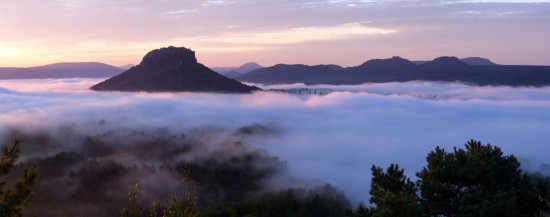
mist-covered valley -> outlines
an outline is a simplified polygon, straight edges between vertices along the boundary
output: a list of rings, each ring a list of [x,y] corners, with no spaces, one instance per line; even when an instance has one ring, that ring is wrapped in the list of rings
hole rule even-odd
[[[101,215],[110,210],[93,207],[88,204],[111,204],[112,213],[118,212],[117,205],[123,205],[133,182],[138,181],[143,185],[145,198],[161,198],[179,185],[179,178],[174,171],[189,171],[191,179],[196,182],[199,202],[213,203],[217,200],[237,200],[259,192],[297,188],[331,191],[333,197],[341,197],[340,190],[347,196],[340,205],[349,205],[368,201],[371,174],[369,168],[374,164],[384,167],[397,162],[410,178],[426,164],[425,155],[437,146],[451,150],[454,146],[461,147],[469,138],[499,146],[507,155],[512,154],[520,159],[524,170],[540,172],[549,176],[547,157],[550,127],[550,88],[512,87],[481,87],[455,83],[414,82],[332,86],[328,85],[305,86],[301,84],[269,86],[259,86],[264,89],[280,89],[303,88],[332,90],[326,94],[296,95],[272,91],[260,91],[248,94],[113,92],[95,92],[87,89],[102,80],[96,79],[37,79],[33,80],[1,80],[0,86],[0,144],[11,144],[16,139],[21,141],[21,164],[37,163],[39,173],[34,200],[29,207],[30,213],[41,213],[48,207],[64,207],[45,214],[55,216],[71,214],[82,209]],[[66,201],[73,201],[72,207],[61,205]]]

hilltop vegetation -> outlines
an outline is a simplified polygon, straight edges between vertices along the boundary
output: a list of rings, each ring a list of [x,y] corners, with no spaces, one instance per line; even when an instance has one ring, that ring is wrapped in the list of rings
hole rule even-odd
[[[6,195],[0,206],[3,216],[18,216],[25,210],[25,216],[78,216],[84,213],[93,216],[198,216],[251,216],[264,217],[287,216],[381,216],[543,216],[549,213],[550,189],[546,178],[523,173],[515,156],[504,156],[500,148],[472,140],[465,144],[465,149],[458,149],[448,152],[438,147],[427,155],[427,165],[417,175],[418,179],[415,183],[404,175],[404,170],[393,164],[385,170],[376,166],[371,167],[372,177],[370,196],[371,208],[361,204],[354,210],[350,210],[351,204],[344,193],[328,184],[319,187],[278,189],[268,187],[265,182],[285,170],[286,164],[260,150],[252,150],[239,143],[225,143],[221,149],[204,150],[205,144],[190,137],[172,135],[165,132],[149,135],[143,132],[115,132],[86,138],[78,150],[60,152],[49,157],[33,158],[17,165],[12,175],[9,169],[17,159],[17,146],[5,148],[2,160],[3,175],[8,173],[8,182],[14,182],[22,170],[24,175],[14,191],[2,191]],[[140,156],[144,159],[157,159],[160,155],[166,161],[160,164],[125,165],[112,158],[123,153]],[[50,140],[46,137],[36,137],[20,134],[29,141],[41,142],[48,147]],[[196,157],[186,160],[175,160],[180,156],[190,154]],[[131,147],[121,142],[125,138],[133,138]],[[35,176],[34,163],[39,175]],[[207,152],[199,155],[201,149]],[[34,194],[34,199],[28,204]]]
[[[161,209],[165,199],[170,201],[175,190],[182,189],[178,198],[184,198],[190,188],[196,197],[193,202],[203,216],[225,216],[229,213],[272,213],[289,212],[313,213],[328,209],[343,216],[344,209],[351,206],[346,196],[339,190],[330,185],[303,187],[277,187],[271,184],[271,180],[279,180],[283,182],[293,182],[288,177],[286,163],[260,149],[250,147],[235,139],[221,137],[219,143],[211,143],[208,139],[219,136],[215,133],[203,132],[184,134],[175,134],[162,129],[155,131],[124,131],[110,132],[94,135],[76,135],[71,139],[74,144],[66,145],[60,144],[56,137],[46,132],[29,133],[15,130],[9,134],[26,142],[22,150],[35,155],[38,149],[49,154],[40,154],[26,159],[15,167],[15,173],[19,173],[30,165],[35,164],[39,175],[33,188],[34,197],[25,210],[25,216],[79,216],[83,214],[94,216],[119,216],[124,208],[128,208],[128,192],[135,192],[139,197],[138,204],[143,205],[143,210],[151,209],[154,200]],[[256,131],[257,126],[251,125],[237,130],[234,137],[251,136],[257,133],[270,133],[267,127]],[[140,183],[142,191],[136,192],[134,188],[136,182]],[[181,174],[187,174],[187,181],[182,184]],[[291,207],[285,204],[295,204]]]
[[[393,164],[385,171],[379,167],[373,166],[371,170],[373,175],[371,184],[370,201],[374,206],[367,209],[364,205],[360,205],[354,212],[348,210],[348,215],[353,217],[366,216],[385,217],[396,216],[409,217],[418,216],[509,216],[513,217],[522,216],[542,216],[549,213],[549,199],[550,199],[548,182],[521,172],[519,161],[512,155],[503,157],[503,153],[497,146],[483,145],[478,141],[472,140],[465,143],[465,149],[454,148],[453,152],[448,152],[438,147],[427,155],[427,165],[421,171],[416,173],[419,181],[413,182],[404,175],[404,170]]]

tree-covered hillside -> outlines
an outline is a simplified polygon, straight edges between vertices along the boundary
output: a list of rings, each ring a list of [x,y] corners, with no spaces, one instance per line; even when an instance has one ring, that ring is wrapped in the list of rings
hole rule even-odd
[[[85,138],[79,148],[43,157],[28,158],[18,163],[19,145],[6,146],[0,164],[2,182],[0,206],[0,216],[76,216],[236,216],[276,217],[281,216],[314,217],[325,216],[378,217],[403,216],[548,216],[550,190],[547,177],[527,174],[521,170],[519,161],[512,155],[504,155],[500,148],[473,140],[467,142],[464,148],[455,148],[451,153],[439,147],[429,153],[426,159],[427,165],[416,173],[416,182],[406,177],[403,169],[393,163],[386,170],[376,166],[371,167],[372,176],[369,208],[362,203],[353,210],[345,194],[329,184],[323,186],[304,188],[273,188],[266,182],[283,173],[287,169],[285,163],[261,150],[250,148],[238,142],[224,142],[221,148],[207,150],[208,145],[188,136],[171,134],[163,131],[154,135],[139,132],[109,133]],[[47,137],[37,137],[19,134],[28,141],[50,145]],[[131,156],[141,155],[140,159],[149,159],[149,163],[122,163]],[[130,143],[121,143],[121,138],[133,138]],[[152,160],[165,159],[162,163]],[[182,158],[186,154],[194,157]]]

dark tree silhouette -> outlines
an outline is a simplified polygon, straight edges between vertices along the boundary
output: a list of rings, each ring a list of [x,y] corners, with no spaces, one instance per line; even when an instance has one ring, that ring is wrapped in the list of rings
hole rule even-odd
[[[522,172],[519,161],[512,155],[504,156],[500,148],[488,144],[483,146],[480,141],[470,140],[465,145],[465,149],[456,149],[450,153],[438,147],[427,155],[427,166],[416,174],[419,179],[415,184],[403,175],[404,170],[393,164],[385,172],[380,168],[373,165],[372,170],[373,175],[370,194],[370,202],[376,206],[369,208],[360,205],[354,212],[348,210],[346,214],[351,217],[370,216],[412,216],[445,217],[496,216],[543,216],[548,213],[549,195],[550,190],[546,181],[532,176]]]
[[[7,176],[12,170],[19,155],[20,150],[18,140],[11,146],[5,146],[3,149],[3,154],[0,159],[0,216],[5,217],[22,216],[25,205],[27,205],[32,198],[33,194],[31,189],[34,184],[36,177],[36,169],[34,165],[24,170],[22,179],[16,181],[13,189],[4,189],[7,184],[5,176]]]
[[[417,187],[410,179],[405,177],[403,169],[400,169],[398,165],[393,164],[384,172],[381,167],[372,166],[371,170],[373,175],[371,185],[370,196],[371,194],[370,202],[376,205],[374,210],[376,214],[375,216],[384,217],[400,216],[401,217],[415,217],[420,215],[422,210],[419,203],[419,198],[417,194]]]
[[[546,208],[548,199],[545,192],[531,184],[530,175],[522,174],[519,161],[513,156],[504,156],[500,148],[489,145],[482,145],[480,141],[470,140],[465,145],[465,149],[454,148],[454,152],[449,153],[438,147],[427,156],[427,166],[417,173],[421,195],[421,201],[427,216],[537,216]]]
[[[200,216],[196,202],[196,196],[193,188],[187,189],[186,183],[188,183],[187,174],[182,181],[182,186],[178,189],[175,190],[170,198],[164,198],[160,204],[156,201],[153,201],[151,206],[147,206],[147,203],[140,198],[140,194],[143,189],[139,182],[135,182],[133,190],[128,195],[128,205],[121,211],[121,217],[142,217],[146,216],[155,217],[195,217]]]

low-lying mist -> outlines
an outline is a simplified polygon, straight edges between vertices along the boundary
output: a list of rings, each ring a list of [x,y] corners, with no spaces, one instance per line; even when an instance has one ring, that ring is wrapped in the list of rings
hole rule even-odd
[[[31,129],[23,129],[16,127],[8,127],[3,136],[18,139],[26,142],[22,149],[25,154],[21,168],[31,163],[35,164],[39,172],[37,184],[34,188],[35,196],[27,210],[27,215],[54,216],[80,216],[84,214],[91,216],[114,216],[120,213],[135,182],[139,182],[144,192],[139,196],[146,201],[162,202],[162,198],[168,198],[175,189],[196,189],[199,204],[204,206],[231,201],[240,201],[263,193],[289,188],[312,188],[309,183],[300,182],[289,176],[287,166],[284,162],[260,149],[251,147],[243,143],[248,137],[265,136],[274,132],[257,124],[242,127],[230,133],[227,129],[211,128],[199,128],[182,133],[173,132],[166,128],[144,130],[119,128],[112,130],[105,129],[110,124],[102,119],[89,133],[77,126],[42,127]],[[182,184],[183,179],[189,180]]]
[[[424,166],[426,154],[437,146],[450,149],[454,146],[462,146],[468,139],[475,139],[501,147],[505,154],[512,154],[523,160],[523,169],[544,171],[550,149],[550,88],[477,87],[460,84],[411,82],[405,83],[370,84],[354,86],[333,86],[321,85],[307,88],[326,88],[334,91],[326,95],[299,96],[272,92],[259,92],[248,95],[193,93],[144,93],[94,92],[86,89],[101,80],[93,79],[65,79],[61,80],[0,80],[0,144],[10,144],[16,137],[22,141],[23,161],[54,155],[62,151],[85,155],[94,160],[111,161],[127,165],[149,165],[160,167],[163,163],[185,159],[222,159],[226,157],[252,154],[261,171],[270,171],[262,180],[262,187],[271,188],[310,186],[331,183],[356,201],[368,201],[370,180],[370,165],[375,164],[385,167],[392,163],[397,163],[406,170],[407,175],[411,177]],[[264,89],[303,88],[301,84],[263,87]]]

